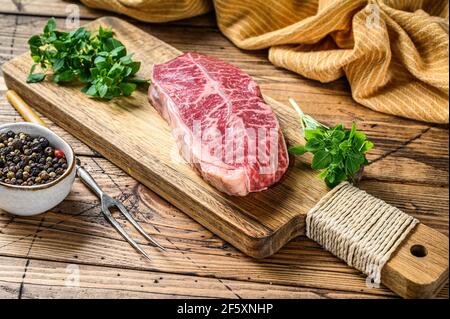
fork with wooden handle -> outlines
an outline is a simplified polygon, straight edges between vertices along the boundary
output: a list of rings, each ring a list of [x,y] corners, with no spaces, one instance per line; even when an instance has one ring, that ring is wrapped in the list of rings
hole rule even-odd
[[[149,255],[141,248],[117,221],[112,215],[110,210],[113,208],[117,208],[125,217],[139,232],[147,240],[154,245],[165,251],[164,247],[146,233],[144,229],[140,226],[131,214],[127,210],[123,204],[104,193],[92,177],[81,165],[79,159],[76,159],[77,174],[85,185],[98,196],[101,201],[101,211],[104,216],[112,225],[129,243],[133,248],[149,259],[150,259]],[[47,126],[42,120],[20,96],[14,90],[8,90],[6,93],[6,97],[11,104],[21,115],[25,121],[30,122],[44,126]]]

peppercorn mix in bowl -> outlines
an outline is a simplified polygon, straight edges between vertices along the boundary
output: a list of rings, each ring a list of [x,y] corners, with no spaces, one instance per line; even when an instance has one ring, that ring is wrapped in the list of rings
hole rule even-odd
[[[75,178],[76,168],[73,150],[64,140],[48,129],[40,125],[22,122],[20,123],[8,124],[0,126],[0,208],[10,213],[25,216],[35,215],[47,211],[60,203],[69,194]]]

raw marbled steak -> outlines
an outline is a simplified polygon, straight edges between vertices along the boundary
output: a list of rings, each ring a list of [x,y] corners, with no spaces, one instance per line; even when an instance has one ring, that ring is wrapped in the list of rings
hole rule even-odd
[[[250,192],[261,191],[279,181],[288,168],[288,156],[284,139],[279,127],[278,121],[270,106],[265,103],[258,86],[251,77],[232,65],[214,58],[191,52],[182,55],[165,63],[153,66],[151,85],[149,89],[149,99],[152,104],[169,123],[181,154],[202,177],[216,188],[231,195],[245,196]]]

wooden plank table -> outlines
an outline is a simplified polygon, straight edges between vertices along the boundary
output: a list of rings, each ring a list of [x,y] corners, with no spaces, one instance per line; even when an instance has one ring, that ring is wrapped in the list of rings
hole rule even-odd
[[[298,237],[269,259],[257,260],[245,256],[130,177],[84,144],[44,118],[49,126],[69,142],[84,165],[108,193],[123,201],[150,234],[168,248],[168,252],[163,254],[152,248],[147,249],[153,257],[152,263],[144,260],[113,230],[100,213],[98,199],[77,180],[69,197],[51,212],[30,218],[16,217],[0,211],[0,298],[38,298],[53,297],[76,298],[377,298],[396,297],[387,288],[367,288],[364,277],[305,237]],[[194,50],[226,60],[241,68],[255,78],[264,93],[285,104],[288,95],[300,102],[304,110],[326,123],[341,122],[349,126],[353,120],[377,145],[369,156],[370,164],[359,187],[394,205],[448,236],[449,217],[448,172],[448,126],[431,125],[374,112],[357,104],[352,99],[348,83],[343,79],[327,84],[315,82],[274,66],[267,60],[267,51],[243,51],[232,45],[216,28],[213,14],[166,24],[145,24],[133,21],[139,27],[183,51]],[[49,16],[57,16],[58,27],[63,27],[66,6],[72,2],[55,0],[47,1],[45,7],[38,1],[0,0],[0,64],[28,50],[27,40],[30,36],[41,31]],[[4,98],[6,87],[0,73],[0,124],[23,121]],[[81,24],[108,13],[88,9],[80,5]],[[437,297],[448,298],[448,283]],[[122,219],[128,231],[138,238],[137,232]]]

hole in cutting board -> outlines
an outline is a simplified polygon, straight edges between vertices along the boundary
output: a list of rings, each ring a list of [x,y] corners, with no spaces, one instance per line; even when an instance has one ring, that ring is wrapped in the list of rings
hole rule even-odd
[[[421,257],[425,257],[427,254],[427,250],[425,246],[418,244],[416,244],[411,247],[410,251],[413,256],[421,258]]]

